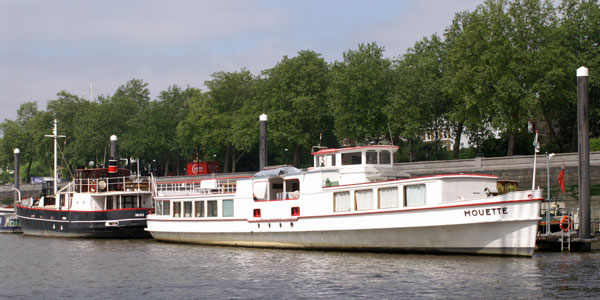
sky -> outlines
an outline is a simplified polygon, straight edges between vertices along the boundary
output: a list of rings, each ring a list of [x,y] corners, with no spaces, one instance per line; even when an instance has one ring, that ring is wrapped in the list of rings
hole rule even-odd
[[[98,95],[112,95],[117,88],[135,78],[148,83],[152,99],[170,86],[205,88],[204,81],[211,79],[211,74],[219,71],[232,72],[245,68],[257,76],[263,70],[274,67],[284,56],[295,57],[300,50],[311,50],[320,54],[327,62],[342,61],[344,51],[357,49],[359,44],[374,42],[385,49],[384,56],[390,58],[400,57],[419,40],[433,34],[443,35],[444,29],[450,25],[456,13],[467,10],[472,11],[484,0],[295,0],[221,0],[215,1],[143,0],[91,0],[87,1],[65,0],[0,0],[0,121],[16,119],[19,106],[24,102],[37,101],[39,110],[45,110],[47,101],[57,99],[57,93],[63,90],[82,97],[96,99]]]

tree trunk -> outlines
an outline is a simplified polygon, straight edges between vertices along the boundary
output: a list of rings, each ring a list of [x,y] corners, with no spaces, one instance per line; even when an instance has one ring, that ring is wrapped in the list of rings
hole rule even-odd
[[[168,158],[165,163],[165,169],[163,175],[164,176],[168,176],[169,164]]]
[[[301,150],[300,145],[296,145],[294,153],[293,161],[293,165],[298,168],[300,164],[300,154]]]
[[[223,173],[229,173],[230,167],[229,169],[231,158],[230,159],[231,154],[231,147],[232,147],[231,143],[228,143],[226,147],[225,160],[224,159]]]
[[[558,136],[554,127],[551,121],[549,120],[547,120],[548,127],[552,138],[554,141],[558,146],[558,152],[561,153],[563,152],[563,147],[564,149],[562,138]]]
[[[511,133],[509,134],[508,147],[507,152],[507,156],[512,156],[514,155],[515,141],[515,137],[513,133]]]
[[[454,144],[453,149],[453,159],[458,159],[459,157],[460,146],[460,142],[462,134],[463,128],[463,123],[458,123],[456,130],[456,135]]]
[[[571,152],[577,152],[579,151],[578,146],[578,121],[576,117],[575,123],[573,128],[571,146]]]
[[[232,163],[231,161],[232,168],[231,172],[234,173],[236,172],[236,150],[235,146],[232,146],[232,155],[231,153],[232,159]]]
[[[25,182],[27,183],[31,183],[30,175],[30,171],[32,166],[32,162],[33,162],[31,159],[28,163],[26,170],[26,175]]]
[[[179,176],[180,174],[180,158],[181,157],[177,156],[176,161],[176,175]]]

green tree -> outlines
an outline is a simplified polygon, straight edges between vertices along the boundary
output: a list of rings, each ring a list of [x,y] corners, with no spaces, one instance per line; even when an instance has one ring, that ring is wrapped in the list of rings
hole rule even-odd
[[[255,78],[249,71],[243,68],[238,72],[217,72],[212,74],[212,80],[204,82],[209,90],[204,94],[196,93],[189,101],[189,113],[178,126],[177,130],[178,140],[189,148],[195,149],[196,145],[201,145],[206,155],[221,153],[225,148],[224,160],[224,172],[235,171],[235,163],[244,153],[245,148],[241,154],[237,152],[239,144],[234,133],[235,124],[241,120],[241,110],[246,101],[250,101],[254,96],[253,86]]]
[[[47,111],[52,117],[58,121],[59,134],[67,137],[61,141],[61,152],[59,155],[61,164],[67,163],[66,168],[72,169],[86,165],[89,158],[81,154],[86,152],[76,147],[78,146],[88,148],[89,146],[86,141],[76,142],[77,131],[82,127],[87,126],[82,118],[86,113],[92,109],[93,105],[89,101],[72,94],[66,91],[62,91],[57,94],[58,98],[54,100],[49,101],[47,105]],[[51,128],[51,124],[47,127]]]
[[[150,102],[146,109],[135,115],[128,123],[128,133],[122,143],[129,150],[131,155],[136,159],[140,159],[143,161],[156,161],[163,166],[164,176],[168,175],[170,171],[170,165],[175,164],[176,173],[179,174],[180,168],[180,157],[183,153],[181,146],[177,141],[176,128],[180,121],[185,119],[187,112],[186,106],[188,100],[201,91],[190,87],[183,90],[177,86],[171,86],[166,90],[161,92],[157,100]]]
[[[269,115],[269,137],[271,142],[270,152],[275,152],[280,156],[288,155],[283,149],[293,149],[293,166],[300,166],[302,152],[308,153],[311,145],[318,145],[321,134],[331,135],[332,129],[331,116],[328,111],[326,94],[329,83],[329,68],[326,62],[318,53],[309,50],[299,51],[296,57],[290,58],[286,56],[273,68],[263,71],[265,78],[261,83],[258,96],[261,100],[261,111]],[[280,157],[281,163],[286,163],[287,157]]]
[[[14,121],[7,120],[0,125],[4,138],[3,137],[2,150],[6,156],[11,157],[14,149],[19,148],[21,152],[20,157],[21,163],[27,167],[22,171],[26,174],[20,176],[26,182],[30,182],[32,167],[34,163],[39,162],[41,168],[34,175],[39,176],[50,175],[53,167],[53,161],[52,140],[44,137],[44,134],[50,134],[52,126],[52,117],[47,113],[43,111],[39,111],[37,107],[37,102],[25,102],[19,108],[17,114],[17,119]]]
[[[110,153],[110,135],[117,135],[119,142],[119,157],[138,157],[136,152],[136,144],[128,142],[128,139],[133,138],[138,134],[135,131],[138,127],[140,119],[136,116],[147,110],[150,105],[150,93],[146,83],[138,79],[132,79],[125,84],[119,87],[112,96],[99,96],[96,101],[91,103],[86,111],[82,111],[79,120],[80,124],[75,131],[75,149],[80,152],[82,157],[90,158],[94,158],[98,165],[102,164],[106,166],[106,161]]]
[[[551,2],[529,0],[509,2],[502,0],[487,0],[472,13],[462,13],[457,15],[452,25],[446,32],[448,47],[448,55],[446,73],[446,91],[455,102],[450,117],[456,122],[465,124],[469,128],[476,130],[484,126],[490,126],[508,134],[507,156],[515,153],[515,137],[526,128],[527,121],[540,115],[541,102],[555,102],[560,96],[552,95],[561,89],[557,85],[562,74],[560,58],[555,57],[560,51],[553,48],[553,30],[556,18]]]
[[[331,83],[328,92],[329,104],[334,120],[334,132],[339,140],[346,139],[355,142],[362,143],[370,141],[377,141],[388,134],[387,119],[384,110],[387,105],[388,94],[391,81],[391,61],[383,57],[383,47],[379,47],[376,43],[359,44],[358,50],[349,50],[343,54],[344,60],[340,62],[334,62],[331,71]]]
[[[387,109],[389,121],[389,130],[408,140],[412,150],[416,142],[422,140],[426,133],[432,133],[436,142],[432,149],[434,153],[431,158],[438,159],[438,151],[440,147],[438,143],[440,130],[447,127],[446,116],[449,102],[442,88],[444,50],[443,43],[436,34],[428,38],[424,38],[416,43],[394,64],[394,79],[395,83],[391,88],[389,107]]]

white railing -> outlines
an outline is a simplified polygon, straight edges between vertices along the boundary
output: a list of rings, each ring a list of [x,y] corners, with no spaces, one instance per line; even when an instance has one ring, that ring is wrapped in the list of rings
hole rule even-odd
[[[190,192],[198,194],[215,194],[236,193],[236,178],[226,178],[224,179],[212,179],[189,181],[167,182],[156,182],[156,192]]]
[[[150,180],[144,177],[106,177],[102,178],[95,178],[75,179],[65,187],[60,190],[60,193],[95,193],[118,192],[148,192],[152,191]]]

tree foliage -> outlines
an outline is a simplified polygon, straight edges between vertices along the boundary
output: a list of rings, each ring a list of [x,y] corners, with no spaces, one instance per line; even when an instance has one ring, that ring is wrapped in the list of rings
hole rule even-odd
[[[444,159],[479,152],[489,155],[530,153],[533,134],[526,132],[528,122],[535,120],[542,131],[542,148],[557,152],[576,151],[576,89],[575,70],[583,65],[590,69],[590,113],[592,137],[600,137],[600,83],[598,77],[600,66],[600,7],[597,0],[564,0],[555,7],[555,0],[486,0],[472,11],[458,12],[441,37],[435,34],[420,39],[404,53],[396,54],[394,59],[386,58],[382,47],[373,42],[345,51],[342,60],[328,63],[314,50],[301,50],[293,57],[284,56],[276,65],[255,75],[245,68],[235,72],[217,71],[205,83],[206,91],[191,87],[171,86],[152,99],[147,83],[140,79],[133,79],[118,87],[113,93],[88,100],[62,90],[41,111],[35,101],[23,103],[18,110],[16,120],[6,120],[0,124],[0,168],[12,168],[13,148],[21,149],[22,178],[51,175],[52,169],[52,140],[43,136],[51,133],[53,118],[58,120],[59,134],[67,136],[60,141],[60,163],[64,168],[62,175],[67,177],[69,169],[87,166],[89,161],[105,166],[109,148],[109,136],[119,136],[120,157],[142,161],[142,169],[157,171],[161,174],[180,174],[185,163],[196,159],[221,160],[224,171],[257,169],[258,118],[263,112],[269,116],[269,164],[291,163],[301,167],[310,164],[310,147],[319,144],[326,146],[388,142],[404,146],[400,151],[401,160]],[[438,143],[441,131],[452,132],[455,146],[452,155]],[[461,136],[468,135],[477,151],[460,151]],[[434,144],[423,142],[425,135],[434,135]]]

